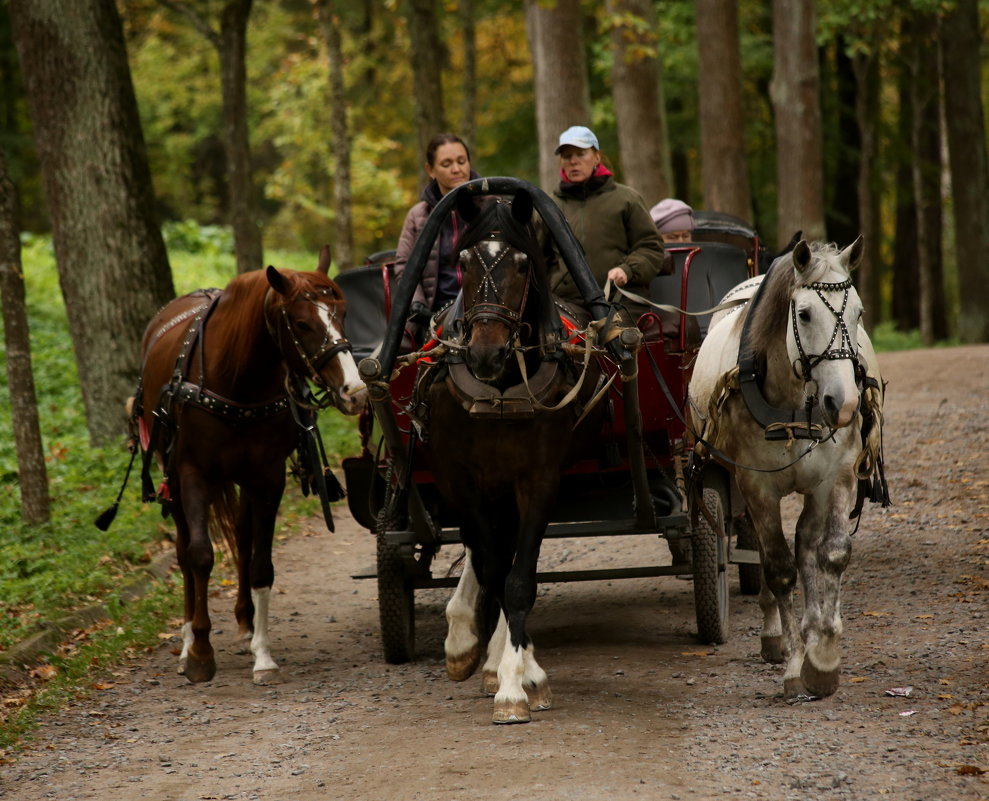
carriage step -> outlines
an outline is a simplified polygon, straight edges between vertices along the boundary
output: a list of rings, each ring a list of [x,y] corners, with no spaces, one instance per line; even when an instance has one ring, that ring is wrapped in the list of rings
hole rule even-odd
[[[728,563],[735,564],[761,564],[760,556],[758,550],[734,548],[731,552],[731,557]]]

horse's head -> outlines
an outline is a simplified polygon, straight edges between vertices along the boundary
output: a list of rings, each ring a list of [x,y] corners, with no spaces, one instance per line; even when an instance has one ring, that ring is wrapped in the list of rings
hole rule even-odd
[[[503,376],[513,347],[519,344],[521,337],[531,332],[531,325],[525,321],[529,291],[533,284],[534,260],[540,258],[537,240],[530,225],[533,207],[532,198],[526,191],[519,191],[510,204],[498,199],[479,207],[466,192],[458,195],[458,212],[469,223],[460,240],[460,263],[463,274],[464,331],[463,340],[466,347],[466,363],[473,375],[481,381],[496,382]]]
[[[787,353],[795,373],[804,383],[806,397],[817,397],[825,422],[835,428],[846,426],[853,420],[859,404],[858,333],[863,307],[849,274],[857,267],[863,255],[863,240],[861,236],[853,244],[840,251],[834,246],[817,243],[811,245],[802,240],[795,245],[790,255],[795,283],[789,306],[790,325],[787,340]]]
[[[265,316],[268,327],[290,371],[312,382],[326,397],[317,399],[320,405],[333,405],[346,414],[356,414],[362,410],[367,400],[366,388],[360,377],[344,330],[345,302],[339,287],[326,276],[330,262],[329,247],[323,247],[317,270],[311,273],[279,270],[269,265],[266,275],[270,288],[265,304]]]

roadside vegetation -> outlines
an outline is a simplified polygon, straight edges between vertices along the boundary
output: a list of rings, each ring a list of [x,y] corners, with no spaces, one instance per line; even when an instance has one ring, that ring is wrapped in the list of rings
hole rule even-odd
[[[181,582],[176,576],[155,583],[143,598],[125,604],[120,597],[127,580],[172,546],[172,520],[162,518],[158,505],[141,503],[138,466],[132,473],[114,522],[106,533],[95,528],[94,519],[113,502],[120,487],[129,457],[122,397],[120,441],[113,447],[95,449],[89,442],[73,354],[50,239],[27,237],[22,245],[34,372],[52,503],[50,523],[27,527],[20,520],[17,459],[12,435],[0,437],[0,639],[0,659],[18,642],[78,609],[104,603],[110,614],[110,620],[76,632],[44,664],[27,666],[33,686],[10,689],[0,684],[0,756],[28,731],[40,712],[71,700],[86,689],[99,689],[113,664],[157,645],[160,634],[179,627]],[[221,228],[201,228],[194,223],[171,226],[165,231],[177,294],[204,287],[223,287],[235,273],[229,232]],[[320,417],[320,427],[331,465],[360,448],[355,420],[329,410]],[[285,536],[300,519],[321,514],[317,498],[303,498],[297,484],[290,480],[276,536]],[[271,251],[266,262],[281,268],[314,269],[317,255]],[[0,425],[10,431],[10,399],[5,380],[0,385]],[[231,565],[220,563],[214,575],[217,582],[228,580]],[[5,348],[0,341],[0,363],[6,360]]]

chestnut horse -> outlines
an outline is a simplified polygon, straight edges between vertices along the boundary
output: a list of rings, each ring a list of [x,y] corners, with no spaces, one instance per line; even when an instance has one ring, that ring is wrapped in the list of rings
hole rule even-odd
[[[445,325],[446,362],[422,368],[420,383],[425,419],[424,451],[443,500],[457,513],[461,537],[470,557],[457,592],[448,608],[447,666],[450,677],[460,681],[471,675],[481,659],[481,632],[490,632],[499,618],[501,635],[492,639],[484,686],[495,694],[493,720],[496,724],[530,721],[530,711],[551,707],[548,677],[536,661],[525,623],[536,597],[536,571],[541,542],[555,506],[561,473],[579,442],[595,441],[593,432],[601,425],[602,404],[597,406],[574,430],[596,386],[601,367],[591,358],[573,402],[565,402],[580,380],[581,369],[547,343],[559,341],[560,314],[550,293],[545,263],[533,228],[531,195],[520,190],[510,205],[500,199],[479,209],[465,192],[458,195],[458,211],[469,223],[460,238],[460,265],[463,272],[462,310],[454,303]],[[476,600],[485,599],[478,621]]]
[[[221,535],[236,556],[238,585],[235,613],[242,638],[251,640],[255,684],[276,680],[279,670],[270,653],[268,613],[274,573],[271,556],[275,519],[286,481],[286,460],[300,440],[291,407],[299,401],[310,408],[332,404],[345,414],[358,414],[367,397],[344,333],[345,302],[339,289],[328,277],[329,251],[324,247],[316,272],[268,269],[239,275],[222,291],[200,291],[176,299],[163,308],[148,325],[142,343],[142,376],[133,414],[140,424],[144,448],[155,456],[166,477],[157,495],[175,517],[177,555],[184,581],[185,619],[179,669],[191,682],[209,681],[216,669],[207,600],[214,555],[210,534]],[[311,381],[321,396],[315,399],[303,389]],[[145,497],[149,494],[146,456]]]

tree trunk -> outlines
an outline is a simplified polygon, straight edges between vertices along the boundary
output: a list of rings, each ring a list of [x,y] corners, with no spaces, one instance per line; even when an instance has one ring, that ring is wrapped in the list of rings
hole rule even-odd
[[[238,273],[262,268],[263,263],[262,237],[259,222],[258,197],[254,186],[247,115],[246,74],[246,50],[247,28],[253,0],[226,0],[221,10],[219,33],[213,28],[211,22],[182,0],[158,0],[159,4],[187,17],[193,25],[216,49],[220,61],[223,140],[227,164],[227,177],[229,184],[229,218],[234,238],[236,266]]]
[[[233,230],[237,271],[241,273],[261,268],[263,264],[262,236],[259,224],[258,198],[253,178],[249,139],[246,82],[246,50],[247,26],[253,0],[229,0],[222,8],[218,49],[221,75],[223,129],[227,155],[230,187],[230,217]]]
[[[815,40],[814,0],[773,0],[774,71],[770,87],[777,139],[778,241],[783,244],[799,229],[807,239],[824,239],[825,233],[823,198],[822,128],[819,94],[819,73]]]
[[[50,502],[31,361],[29,326],[26,310],[24,281],[21,261],[16,187],[9,176],[4,152],[0,147],[0,294],[6,351],[6,366],[11,408],[11,418],[17,456],[21,503],[21,516],[26,524],[35,525],[49,521],[50,516]]]
[[[917,259],[918,242],[916,226],[916,207],[914,190],[911,147],[913,124],[913,108],[911,66],[917,46],[913,17],[904,14],[899,30],[900,54],[896,64],[899,114],[895,152],[895,193],[896,207],[893,261],[892,316],[898,330],[905,332],[918,329],[920,324],[920,295]]]
[[[853,60],[846,52],[850,45],[845,35],[838,35],[832,48],[820,48],[822,69],[831,71],[822,78],[822,115],[829,120],[824,147],[829,154],[825,161],[825,223],[828,239],[843,246],[853,242],[861,232],[859,198],[857,187],[861,173],[862,147],[861,131],[857,114],[858,91]]]
[[[331,131],[334,157],[334,206],[336,239],[332,246],[333,257],[339,269],[347,269],[355,265],[354,254],[352,211],[350,139],[344,69],[340,31],[341,21],[333,0],[317,0],[317,8],[320,26],[327,48],[330,91],[330,106],[333,110]]]
[[[920,330],[922,341],[928,346],[947,335],[945,323],[941,249],[942,239],[942,214],[940,190],[941,166],[940,103],[937,46],[937,17],[932,14],[919,14],[917,22],[917,46],[914,50],[911,77],[913,116],[912,145],[913,175],[916,209],[920,303]]]
[[[447,126],[443,100],[442,77],[444,63],[443,46],[439,35],[435,0],[409,0],[408,20],[410,33],[419,157],[423,159],[429,142],[436,134],[446,131]]]
[[[745,153],[740,50],[737,0],[696,0],[698,55],[699,112],[702,186],[705,209],[729,213],[752,222],[752,209]]]
[[[611,32],[613,51],[612,86],[623,180],[638,191],[650,206],[670,194],[670,176],[663,172],[663,153],[667,146],[663,139],[663,110],[660,104],[661,75],[657,47],[655,8],[650,0],[608,0],[607,15],[616,19]]]
[[[526,0],[526,23],[534,74],[537,131],[539,148],[539,163],[540,187],[549,193],[559,184],[559,160],[554,154],[561,133],[571,125],[590,125],[590,101],[584,53],[579,0],[559,0],[549,5],[544,0]]]
[[[981,40],[977,0],[959,0],[957,9],[943,18],[941,34],[941,54],[943,70],[945,113],[955,226],[955,242],[960,299],[957,333],[962,342],[971,343],[989,341],[989,208],[989,168],[987,164],[986,138],[981,97]]]
[[[476,58],[476,33],[474,0],[460,0],[461,27],[463,40],[463,96],[460,135],[472,149],[476,145],[477,71]]]
[[[52,221],[55,252],[78,368],[90,435],[94,445],[106,444],[124,432],[123,400],[133,392],[139,364],[139,344],[147,321],[174,293],[167,256],[156,218],[152,182],[128,64],[121,23],[114,0],[10,0],[15,42],[23,69]]]
[[[882,319],[881,299],[880,212],[880,191],[877,166],[878,150],[880,94],[880,65],[878,52],[854,56],[853,67],[856,81],[855,112],[861,142],[857,186],[859,218],[859,229],[865,240],[865,253],[857,277],[857,288],[865,309],[866,325],[870,329]]]

